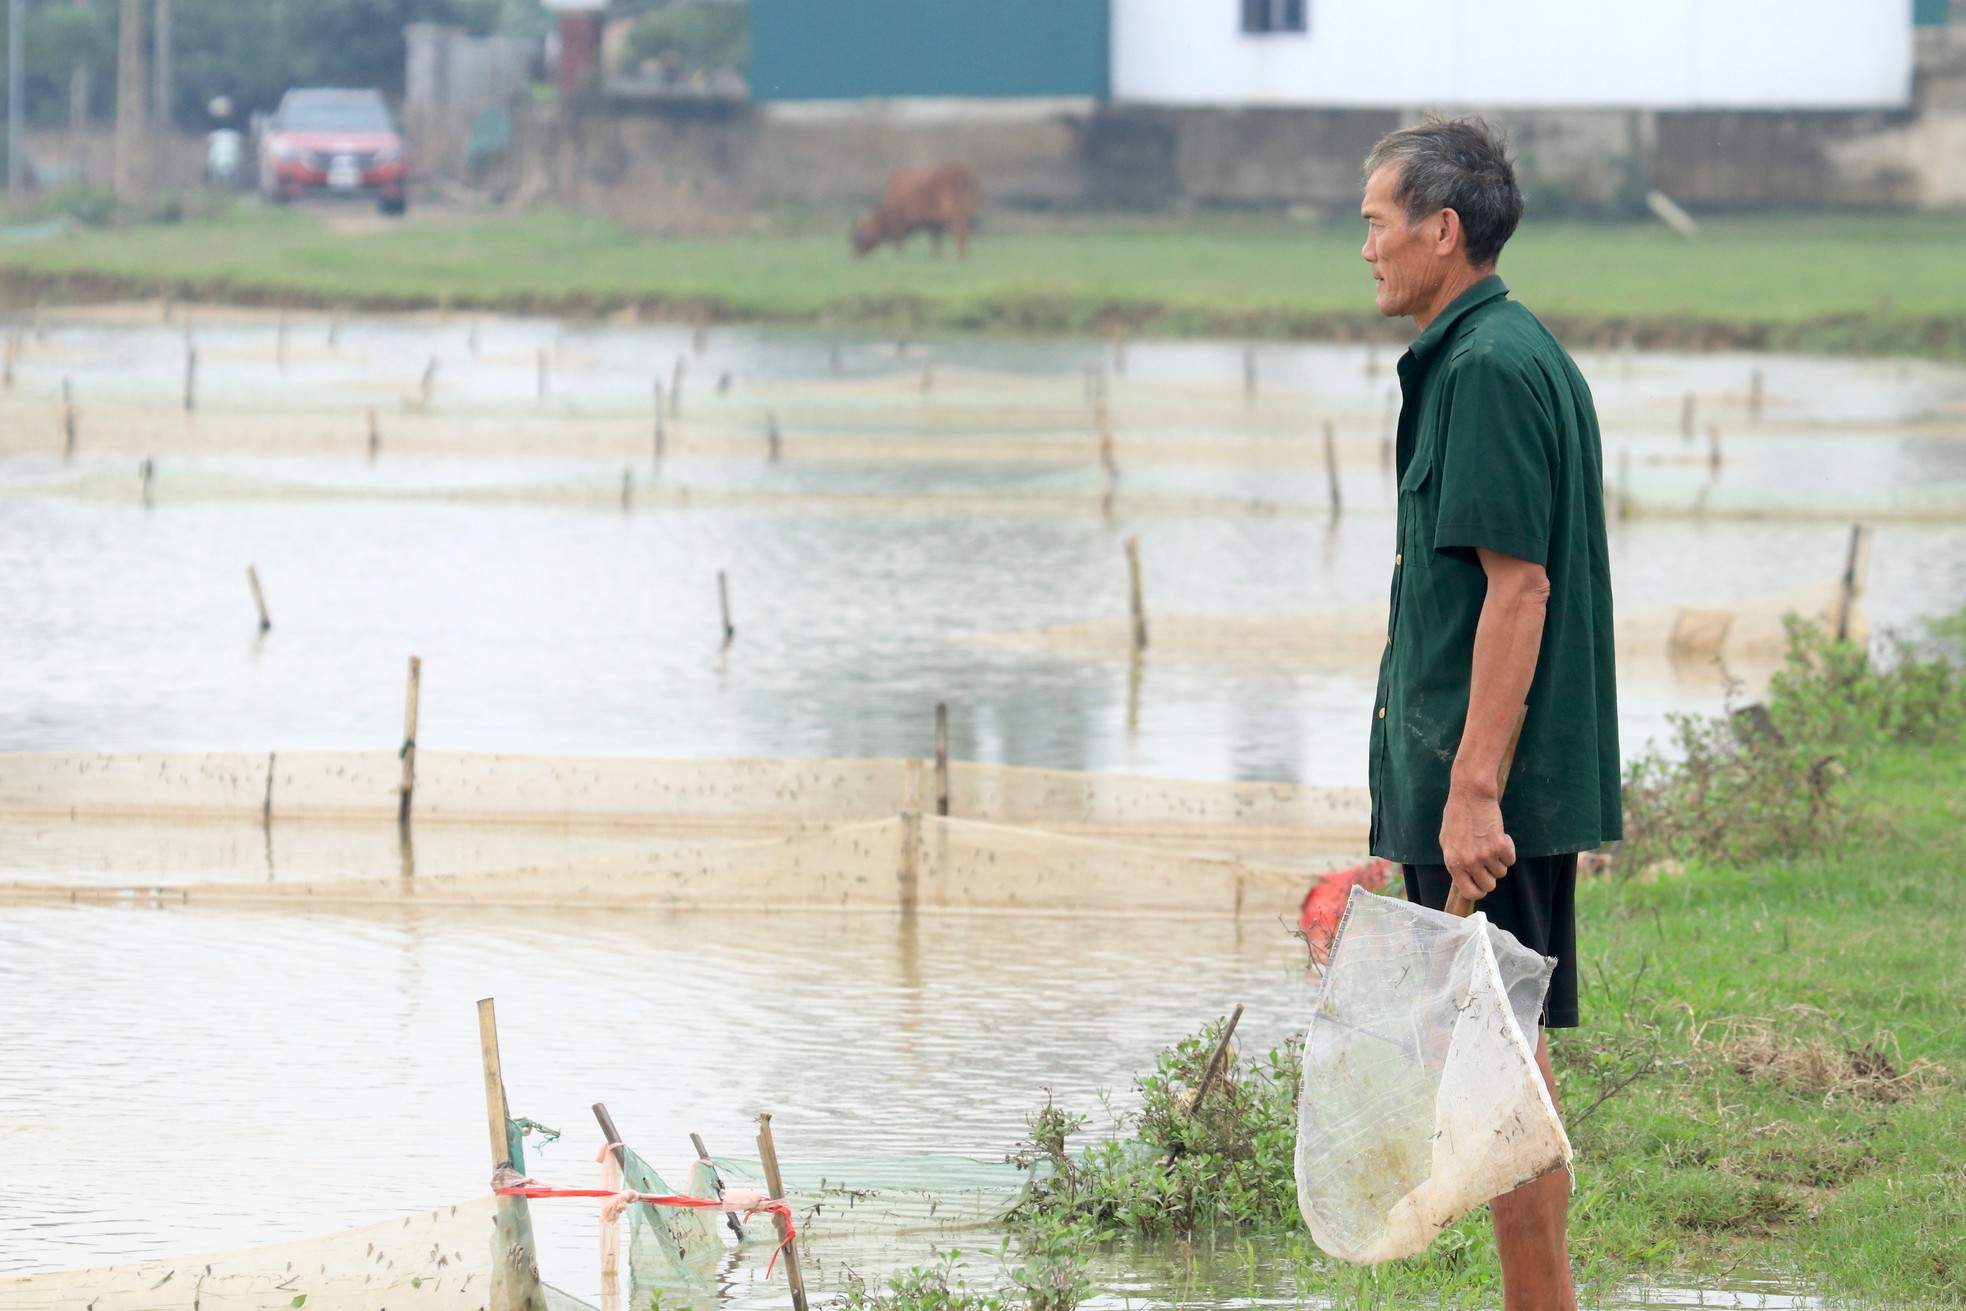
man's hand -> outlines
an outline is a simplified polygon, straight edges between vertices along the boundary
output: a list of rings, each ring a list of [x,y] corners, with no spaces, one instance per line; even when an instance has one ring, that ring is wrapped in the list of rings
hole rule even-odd
[[[1504,829],[1497,790],[1491,787],[1484,793],[1477,785],[1452,785],[1444,811],[1440,839],[1444,862],[1459,893],[1470,901],[1480,901],[1515,862],[1515,845]]]

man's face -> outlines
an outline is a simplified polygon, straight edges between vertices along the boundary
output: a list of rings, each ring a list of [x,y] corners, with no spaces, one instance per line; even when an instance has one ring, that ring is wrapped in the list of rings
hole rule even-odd
[[[1367,223],[1367,237],[1361,253],[1372,269],[1376,284],[1375,303],[1379,313],[1390,318],[1424,313],[1449,275],[1458,242],[1445,239],[1447,225],[1442,220],[1450,211],[1410,223],[1403,207],[1393,198],[1401,165],[1389,164],[1378,168],[1367,180],[1361,212]]]

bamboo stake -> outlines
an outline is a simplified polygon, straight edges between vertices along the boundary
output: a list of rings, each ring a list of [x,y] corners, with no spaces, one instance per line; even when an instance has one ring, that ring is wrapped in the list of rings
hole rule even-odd
[[[725,1186],[711,1158],[703,1139],[699,1134],[693,1132],[688,1136],[699,1159],[709,1166],[711,1181],[720,1199],[724,1196]],[[725,1212],[724,1216],[726,1224],[741,1243],[745,1236],[743,1226],[734,1212]]]
[[[1110,328],[1113,371],[1117,374],[1124,374],[1126,366],[1127,329],[1123,322],[1115,321]]]
[[[1187,1109],[1187,1115],[1190,1119],[1199,1112],[1202,1104],[1222,1075],[1227,1062],[1233,1036],[1244,1010],[1243,1005],[1238,1004],[1226,1023],[1222,1034],[1204,1070],[1203,1077],[1196,1087],[1194,1096]]]
[[[366,412],[367,424],[367,456],[372,461],[378,456],[381,437],[378,412],[374,407],[369,407]]]
[[[0,381],[7,390],[11,391],[15,384],[15,373],[20,341],[18,330],[8,332],[5,339],[3,372],[0,372]]]
[[[1245,346],[1243,353],[1243,391],[1246,399],[1253,399],[1257,392],[1258,378],[1256,354],[1253,346]]]
[[[399,787],[399,828],[407,830],[410,820],[415,780],[415,758],[419,711],[421,662],[419,656],[411,655],[408,660],[404,742],[401,748],[402,772]]]
[[[937,702],[935,709],[936,752],[935,761],[935,780],[938,816],[947,817],[950,813],[949,734],[948,708],[946,702]]]
[[[1130,577],[1130,604],[1132,623],[1132,648],[1137,652],[1145,649],[1148,644],[1148,626],[1144,603],[1144,594],[1138,536],[1129,536],[1125,545]]]
[[[1715,424],[1709,426],[1709,455],[1708,462],[1710,471],[1717,474],[1723,465],[1722,438],[1722,431],[1719,425]]]
[[[250,590],[258,617],[258,632],[263,634],[269,631],[272,626],[262,587],[255,566],[249,565],[246,572]]]
[[[686,367],[686,363],[684,357],[678,356],[675,361],[672,376],[669,398],[669,414],[672,419],[681,418],[682,393]]]
[[[154,497],[153,486],[155,475],[155,460],[151,457],[146,457],[140,467],[140,490],[142,505],[147,508],[152,506]]]
[[[722,648],[727,650],[734,641],[735,631],[731,616],[731,610],[726,572],[721,569],[718,573],[718,588],[722,628]]]
[[[195,406],[196,378],[197,371],[198,354],[195,346],[187,343],[185,359],[183,393],[183,408],[186,413],[193,413]]]
[[[775,411],[767,411],[767,437],[769,462],[776,463],[780,461],[782,450],[782,437]]]
[[[764,1112],[757,1117],[759,1128],[757,1143],[768,1191],[773,1199],[783,1199],[785,1191],[771,1130],[771,1115]],[[774,1225],[780,1242],[784,1244],[783,1252],[794,1311],[807,1311],[807,1296],[796,1242],[787,1242],[786,1221],[782,1215],[773,1214]]]
[[[64,435],[64,462],[72,459],[77,446],[77,416],[73,398],[71,378],[63,377],[62,384],[61,421]]]
[[[1681,425],[1682,438],[1685,443],[1690,444],[1694,441],[1695,433],[1696,398],[1694,393],[1688,392],[1683,399],[1681,413]]]
[[[326,345],[330,352],[338,351],[341,320],[340,312],[336,312],[330,317],[327,335]]]
[[[538,399],[543,400],[547,398],[550,384],[549,371],[549,354],[545,347],[540,347],[537,352],[536,373],[536,394]]]
[[[1849,640],[1852,635],[1854,610],[1865,589],[1870,551],[1871,529],[1857,523],[1851,527],[1849,544],[1846,557],[1846,565],[1841,581],[1837,623],[1835,635],[1838,641]]]
[[[620,498],[621,509],[625,513],[632,509],[632,470],[625,466],[622,472]]]
[[[1751,373],[1749,390],[1748,407],[1751,420],[1758,423],[1762,416],[1764,400],[1764,379],[1763,370],[1757,366]]]
[[[1342,513],[1342,493],[1336,448],[1335,424],[1328,420],[1323,423],[1323,454],[1331,513],[1334,518]]]
[[[438,357],[433,354],[430,358],[421,376],[420,387],[420,398],[426,407],[431,400],[439,364]]]
[[[502,1196],[498,1198],[499,1221],[494,1233],[491,1287],[487,1311],[545,1311],[544,1298],[539,1289],[528,1201],[524,1197]],[[507,1133],[509,1109],[503,1081],[493,998],[478,1001],[481,1055],[486,1098],[488,1132],[494,1169],[515,1167]]]
[[[663,383],[658,379],[653,382],[653,430],[654,460],[659,465],[665,457],[666,439],[664,416]]]

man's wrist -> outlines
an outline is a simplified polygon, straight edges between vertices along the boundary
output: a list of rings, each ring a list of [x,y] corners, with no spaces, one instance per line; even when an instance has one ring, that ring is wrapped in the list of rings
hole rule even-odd
[[[1495,801],[1499,799],[1499,766],[1484,771],[1465,767],[1457,761],[1450,774],[1450,794],[1472,801]]]

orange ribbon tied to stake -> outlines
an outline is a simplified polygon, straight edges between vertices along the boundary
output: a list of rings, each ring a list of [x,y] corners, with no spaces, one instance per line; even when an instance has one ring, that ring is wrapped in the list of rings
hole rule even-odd
[[[641,1203],[658,1207],[711,1210],[739,1215],[746,1219],[760,1213],[768,1213],[780,1217],[784,1224],[784,1238],[774,1249],[767,1267],[767,1278],[773,1273],[779,1255],[797,1234],[789,1203],[753,1191],[731,1190],[721,1199],[652,1194],[629,1190],[616,1191],[605,1188],[566,1188],[549,1185],[502,1168],[493,1179],[495,1195],[535,1199],[584,1198],[602,1199],[604,1220],[614,1221],[630,1204]]]

